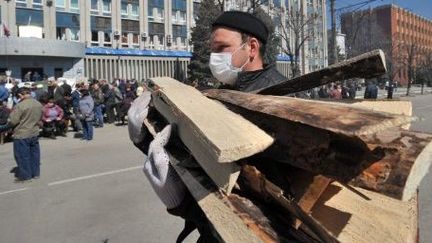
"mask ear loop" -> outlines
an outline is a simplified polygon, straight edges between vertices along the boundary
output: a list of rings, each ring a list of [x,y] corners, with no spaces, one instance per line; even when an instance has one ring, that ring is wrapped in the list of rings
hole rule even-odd
[[[236,68],[234,69],[242,70],[244,67],[245,66],[249,63],[249,58],[247,58],[245,62],[242,66],[238,68],[233,66],[231,62],[231,67]],[[234,51],[231,55],[232,56],[239,50],[245,46],[246,44],[246,42],[244,42],[241,46]]]

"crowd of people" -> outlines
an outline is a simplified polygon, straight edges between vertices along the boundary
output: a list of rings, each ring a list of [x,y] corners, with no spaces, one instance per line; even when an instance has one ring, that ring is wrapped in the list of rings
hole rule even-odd
[[[67,136],[67,132],[71,127],[84,140],[89,141],[93,139],[93,127],[103,127],[105,123],[120,125],[126,125],[126,120],[127,112],[134,99],[143,91],[143,87],[135,80],[115,79],[112,83],[105,80],[98,80],[92,79],[87,82],[78,82],[73,87],[65,81],[49,80],[44,83],[24,83],[23,87],[29,89],[31,97],[42,104],[41,131],[40,135],[54,139],[58,136]],[[6,125],[11,111],[19,102],[18,94],[19,86],[16,81],[9,91],[5,86],[5,82],[0,82],[0,125]],[[8,108],[7,104],[9,97],[12,97],[12,109]]]

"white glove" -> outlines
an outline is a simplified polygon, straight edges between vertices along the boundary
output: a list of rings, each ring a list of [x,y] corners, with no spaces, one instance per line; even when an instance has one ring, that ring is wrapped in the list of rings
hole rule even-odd
[[[148,152],[148,156],[145,162],[143,171],[149,180],[155,192],[166,206],[169,209],[179,206],[185,195],[185,186],[174,169],[169,163],[169,156],[164,147],[168,143],[171,132],[171,125],[167,125],[161,132],[157,133],[154,139],[150,144]]]
[[[148,112],[148,108],[151,98],[151,92],[145,91],[142,95],[135,99],[131,105],[130,109],[128,111],[128,126],[129,136],[132,141],[136,144],[141,142],[146,134],[143,133],[142,128],[144,120],[147,118]]]

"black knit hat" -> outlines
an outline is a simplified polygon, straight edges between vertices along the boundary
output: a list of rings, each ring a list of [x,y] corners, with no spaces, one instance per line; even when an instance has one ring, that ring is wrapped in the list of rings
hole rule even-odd
[[[249,34],[255,37],[265,44],[267,42],[268,34],[268,30],[266,26],[260,19],[253,15],[245,12],[237,11],[228,11],[221,14],[215,21],[212,25],[213,28],[219,26],[231,28],[247,34]]]

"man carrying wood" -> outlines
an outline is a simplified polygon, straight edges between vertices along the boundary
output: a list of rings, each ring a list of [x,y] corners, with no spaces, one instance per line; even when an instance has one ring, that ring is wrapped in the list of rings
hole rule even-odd
[[[215,78],[227,85],[240,91],[249,92],[277,84],[287,79],[277,71],[274,65],[264,65],[263,58],[268,35],[268,29],[260,19],[250,14],[237,11],[228,11],[219,16],[213,24],[211,39],[211,52],[209,66]],[[169,157],[164,147],[170,138],[171,130],[170,124],[153,138],[143,124],[147,116],[151,96],[150,92],[144,92],[132,105],[128,113],[129,121],[128,125],[130,138],[133,142],[147,156],[144,166],[144,172],[158,196],[167,207],[169,213],[183,217],[186,221],[185,228],[176,241],[180,242],[192,231],[197,227],[201,235],[198,242],[217,242],[218,240],[213,236],[210,224],[201,209],[188,191],[179,177],[169,163]]]

